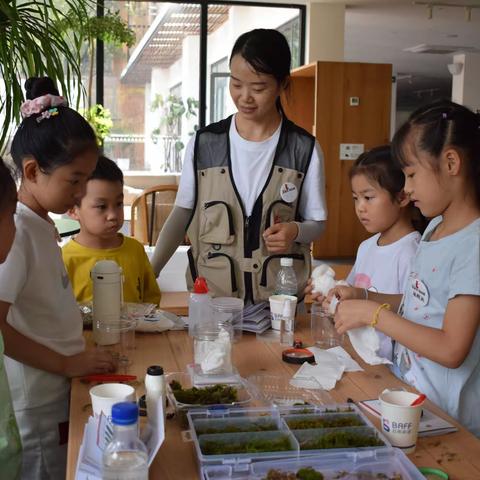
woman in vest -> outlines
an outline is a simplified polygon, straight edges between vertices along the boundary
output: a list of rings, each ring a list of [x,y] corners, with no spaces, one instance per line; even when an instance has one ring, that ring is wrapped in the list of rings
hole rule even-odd
[[[234,46],[230,58],[230,94],[238,111],[234,115],[199,130],[186,147],[183,169],[175,206],[159,236],[152,261],[153,267],[157,276],[183,239],[186,231],[191,242],[187,280],[189,287],[197,276],[205,276],[212,296],[231,296],[243,298],[248,304],[266,300],[273,292],[281,257],[292,257],[298,281],[298,293],[301,297],[311,270],[310,243],[321,235],[326,218],[324,190],[323,156],[320,147],[313,136],[287,119],[282,109],[280,96],[288,87],[291,58],[289,46],[284,36],[275,30],[257,29],[240,35]]]

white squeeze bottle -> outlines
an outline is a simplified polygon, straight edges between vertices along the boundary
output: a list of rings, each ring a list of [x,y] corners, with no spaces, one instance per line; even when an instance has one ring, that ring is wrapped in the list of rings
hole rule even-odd
[[[113,439],[106,447],[103,454],[102,465],[102,480],[148,480],[148,456],[147,449],[142,441],[138,438],[138,407],[136,403],[132,402],[121,402],[112,406]]]
[[[157,403],[161,401],[163,405],[164,418],[165,418],[166,398],[166,392],[164,372],[163,367],[156,365],[148,366],[145,378],[146,399],[148,420],[149,425],[153,427],[157,424]]]
[[[208,287],[205,278],[201,277],[197,277],[194,284],[193,291],[190,293],[188,309],[189,327],[189,336],[195,336],[195,329],[203,323],[210,322],[212,318],[211,298],[208,292]]]

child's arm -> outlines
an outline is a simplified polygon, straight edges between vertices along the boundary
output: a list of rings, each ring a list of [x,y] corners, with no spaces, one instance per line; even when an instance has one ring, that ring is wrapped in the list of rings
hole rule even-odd
[[[150,263],[148,257],[145,252],[143,246],[141,246],[143,253],[144,271],[144,275],[143,296],[142,301],[145,303],[152,303],[159,306],[161,297],[161,294],[158,283]]]
[[[115,370],[115,366],[110,355],[100,352],[94,351],[85,351],[76,355],[68,356],[60,354],[23,335],[7,323],[6,318],[11,304],[0,301],[0,328],[4,339],[5,349],[5,354],[14,359],[30,366],[56,374],[68,377],[80,376],[95,373],[103,373],[110,372]]]
[[[412,322],[398,315],[392,311],[381,309],[378,316],[377,329],[416,353],[448,368],[458,368],[468,355],[480,323],[480,296],[470,295],[459,295],[448,301],[442,329],[432,328]],[[339,303],[335,319],[335,324],[339,333],[362,326],[370,325],[380,304],[373,301],[365,301],[351,300]],[[372,294],[372,300],[374,296],[382,303],[388,303],[387,299],[381,294]]]

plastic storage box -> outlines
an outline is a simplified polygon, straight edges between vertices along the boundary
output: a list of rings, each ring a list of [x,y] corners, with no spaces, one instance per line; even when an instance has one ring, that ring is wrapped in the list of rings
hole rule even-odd
[[[299,406],[276,408],[252,408],[213,410],[190,410],[188,416],[191,436],[194,443],[200,467],[211,465],[229,465],[233,472],[244,471],[249,464],[271,458],[299,457],[310,455],[323,455],[331,453],[372,451],[391,448],[390,444],[373,426],[361,411],[353,404],[341,404],[332,406]],[[263,430],[266,425],[272,430]]]
[[[392,448],[383,448],[383,449],[352,452],[333,453],[312,457],[304,457],[297,459],[287,459],[271,461],[263,461],[247,465],[242,469],[227,465],[207,466],[202,469],[202,475],[205,480],[254,480],[287,479],[289,473],[293,479],[300,469],[312,469],[322,475],[323,480],[417,480],[425,480],[425,478],[402,451]]]
[[[182,427],[188,427],[188,421],[186,415],[189,410],[194,409],[203,409],[207,408],[211,409],[239,407],[246,405],[251,401],[252,397],[248,389],[248,383],[239,378],[239,383],[225,385],[225,387],[229,387],[235,390],[237,399],[228,403],[185,403],[178,400],[169,384],[173,381],[179,382],[183,389],[189,389],[194,387],[190,374],[182,372],[176,372],[166,375],[167,395],[169,402],[173,407]],[[205,389],[214,385],[202,385],[197,389]]]

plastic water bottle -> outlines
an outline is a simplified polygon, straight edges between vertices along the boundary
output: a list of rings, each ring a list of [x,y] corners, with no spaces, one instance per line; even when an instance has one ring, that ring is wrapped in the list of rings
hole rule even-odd
[[[188,308],[189,308],[188,314],[189,322],[189,335],[194,336],[202,325],[208,324],[212,322],[212,313],[211,298],[208,292],[208,287],[205,278],[201,277],[197,277],[195,281],[193,290],[190,295]]]
[[[281,267],[277,275],[276,281],[275,294],[280,295],[288,295],[297,296],[297,290],[298,286],[295,272],[293,268],[293,259],[284,257],[280,259]]]
[[[138,407],[136,403],[130,402],[121,402],[112,406],[113,439],[104,450],[103,457],[102,480],[148,480],[148,455],[147,450],[143,442],[138,438]]]

